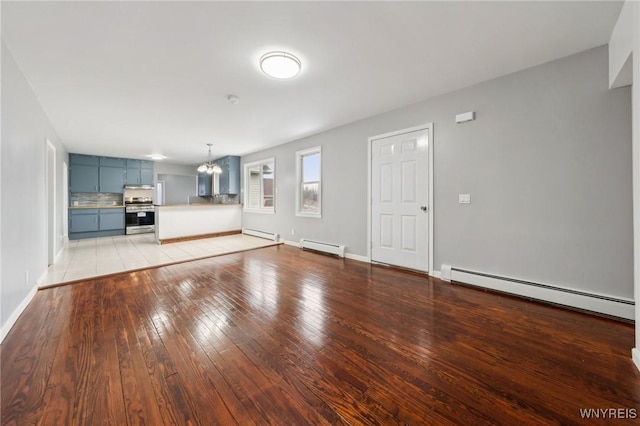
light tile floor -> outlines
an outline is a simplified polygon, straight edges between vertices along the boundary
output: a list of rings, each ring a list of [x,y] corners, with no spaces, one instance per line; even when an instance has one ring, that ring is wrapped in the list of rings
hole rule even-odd
[[[156,243],[154,234],[133,235],[95,238],[69,241],[56,259],[55,263],[49,267],[39,287],[46,287],[51,285],[144,268],[169,264],[279,244],[273,241],[241,234],[160,245]]]

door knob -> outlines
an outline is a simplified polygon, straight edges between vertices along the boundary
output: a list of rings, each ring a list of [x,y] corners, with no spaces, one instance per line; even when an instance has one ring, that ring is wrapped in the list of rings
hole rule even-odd
[[[427,211],[427,206],[422,206],[419,208],[423,211]]]

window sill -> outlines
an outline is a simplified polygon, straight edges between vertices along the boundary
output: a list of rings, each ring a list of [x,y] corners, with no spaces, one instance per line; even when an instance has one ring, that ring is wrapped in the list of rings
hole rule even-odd
[[[299,211],[295,213],[297,217],[301,217],[314,218],[321,219],[322,217],[321,213],[302,212]]]
[[[249,213],[270,214],[272,215],[275,214],[275,210],[257,209],[248,208],[244,208],[242,212]]]

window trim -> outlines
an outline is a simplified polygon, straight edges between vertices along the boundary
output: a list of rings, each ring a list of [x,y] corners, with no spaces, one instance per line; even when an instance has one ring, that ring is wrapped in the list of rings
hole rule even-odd
[[[322,218],[322,146],[316,146],[307,149],[296,151],[296,184],[295,215],[299,217],[318,218]],[[302,161],[303,157],[313,154],[319,154],[319,170],[318,193],[318,205],[319,207],[317,212],[305,211],[301,209],[302,195],[302,171]]]
[[[276,164],[275,157],[265,159],[243,164],[243,174],[244,182],[243,186],[244,194],[243,211],[245,212],[267,214],[275,214],[276,198]],[[249,204],[249,170],[258,166],[263,166],[266,164],[273,164],[274,183],[273,206],[271,207],[250,207]],[[260,203],[264,198],[264,191],[262,175],[262,168],[260,168]]]

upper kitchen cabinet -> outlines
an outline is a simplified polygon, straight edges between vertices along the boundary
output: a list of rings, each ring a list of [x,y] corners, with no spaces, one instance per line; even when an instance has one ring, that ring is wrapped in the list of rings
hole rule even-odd
[[[226,156],[215,161],[222,169],[219,179],[219,194],[226,194],[235,195],[240,193],[240,156]]]
[[[70,154],[69,157],[70,162],[69,173],[70,192],[99,192],[99,158],[94,156],[81,155],[75,154]]]
[[[125,160],[120,158],[104,157],[100,157],[99,162],[100,163],[99,170],[99,192],[106,193],[122,193],[125,179]]]
[[[124,185],[125,179],[125,175],[124,168],[112,167],[104,166],[100,166],[99,171],[99,192],[106,193],[122,193]]]
[[[154,184],[154,161],[147,161],[141,160],[140,182],[141,184],[150,185]]]
[[[210,197],[214,195],[212,187],[213,180],[213,176],[206,173],[200,173],[197,177],[197,185],[198,191],[197,195],[200,197]]]
[[[128,159],[126,163],[126,184],[133,184],[154,185],[154,163],[151,161],[138,160]]]
[[[99,166],[99,157],[95,156],[78,154],[69,154],[70,164],[75,165],[80,165]]]
[[[125,184],[142,184],[153,185],[154,179],[154,163],[149,161],[110,157],[101,157],[77,154],[69,154],[70,163],[69,174],[69,190],[73,193],[83,192],[122,193]]]
[[[102,167],[114,167],[122,169],[124,169],[125,165],[125,159],[120,158],[106,157],[100,157],[99,160],[99,165]]]

